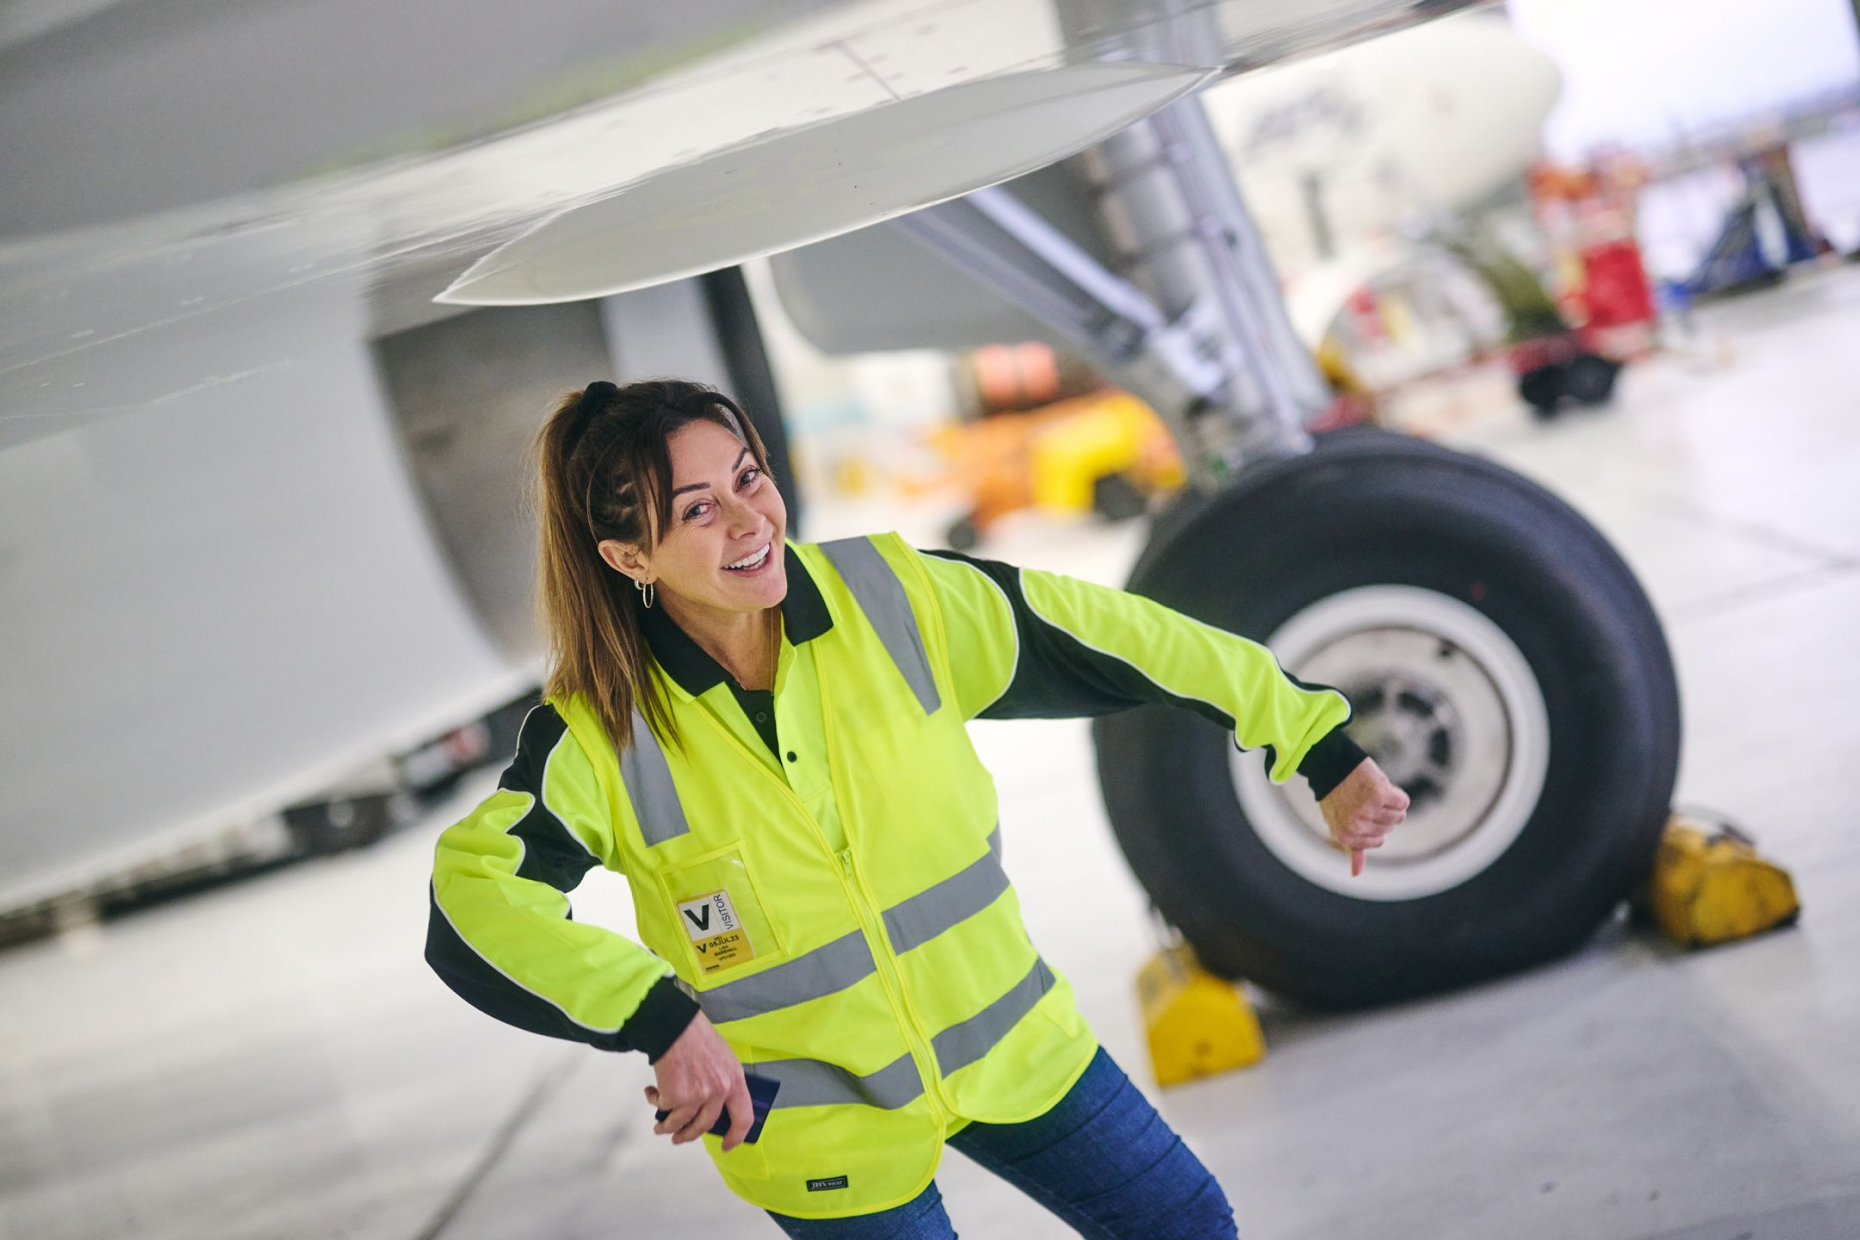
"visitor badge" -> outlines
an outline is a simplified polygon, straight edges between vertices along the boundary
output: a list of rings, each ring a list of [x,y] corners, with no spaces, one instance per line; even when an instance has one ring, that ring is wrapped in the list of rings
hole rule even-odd
[[[742,964],[754,958],[755,950],[735,911],[727,890],[718,890],[699,897],[679,902],[677,906],[680,921],[693,944],[702,973],[711,974]]]

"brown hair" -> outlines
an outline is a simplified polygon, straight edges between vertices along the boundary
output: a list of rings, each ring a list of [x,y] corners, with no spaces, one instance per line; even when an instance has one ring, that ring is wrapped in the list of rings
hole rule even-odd
[[[668,440],[681,428],[700,419],[720,425],[742,440],[765,472],[768,468],[765,450],[753,426],[734,401],[706,385],[678,379],[652,379],[617,387],[601,382],[563,396],[536,438],[535,504],[541,521],[536,604],[547,653],[544,693],[550,698],[586,697],[615,746],[622,751],[631,744],[635,708],[659,736],[676,745],[678,738],[639,623],[641,600],[632,580],[608,565],[600,556],[597,543],[609,538],[651,549],[672,521],[672,479]]]

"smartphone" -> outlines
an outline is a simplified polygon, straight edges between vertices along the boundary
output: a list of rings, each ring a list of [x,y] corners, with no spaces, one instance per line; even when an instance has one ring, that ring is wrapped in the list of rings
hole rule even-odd
[[[754,1143],[759,1139],[767,1117],[780,1086],[780,1081],[745,1071],[745,1081],[751,1099],[754,1115],[752,1126],[744,1139],[745,1143]],[[709,1131],[711,1135],[722,1137],[730,1130],[731,1118],[727,1108],[720,1113],[717,1121]],[[655,1122],[661,1122],[668,1117],[670,1111],[661,1109],[655,1112]]]

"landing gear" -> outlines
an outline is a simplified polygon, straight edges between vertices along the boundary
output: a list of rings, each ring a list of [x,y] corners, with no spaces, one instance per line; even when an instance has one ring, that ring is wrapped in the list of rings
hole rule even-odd
[[[1549,493],[1487,462],[1392,436],[1352,431],[1306,455],[1253,469],[1150,548],[1131,586],[1215,625],[1267,642],[1292,674],[1337,686],[1353,700],[1352,734],[1413,797],[1409,820],[1352,880],[1302,780],[1272,786],[1260,754],[1238,754],[1226,732],[1186,713],[1150,707],[1097,721],[1101,781],[1117,837],[1141,882],[1210,968],[1324,1006],[1400,999],[1546,961],[1582,942],[1650,869],[1674,783],[1679,735],[1677,683],[1652,607],[1624,564],[1595,530]]]
[[[1151,707],[1100,720],[1093,729],[1111,824],[1140,882],[1209,968],[1324,1005],[1353,1005],[1422,994],[1541,962],[1580,943],[1650,869],[1673,786],[1679,745],[1678,695],[1671,658],[1651,606],[1624,563],[1595,529],[1543,489],[1491,463],[1397,436],[1342,431],[1314,450],[1305,428],[1330,399],[1310,357],[1293,335],[1262,247],[1196,102],[1174,104],[1081,155],[1066,168],[1084,182],[1098,236],[1085,248],[1000,187],[906,217],[893,226],[1097,358],[1114,380],[1149,403],[1171,428],[1198,497],[1161,514],[1131,588],[1275,649],[1291,673],[1337,685],[1355,704],[1354,733],[1414,798],[1410,818],[1356,880],[1328,840],[1302,780],[1277,788],[1264,779],[1260,755],[1234,756],[1231,737],[1191,713]],[[1608,399],[1618,367],[1562,334],[1514,352],[1527,401],[1545,410]]]

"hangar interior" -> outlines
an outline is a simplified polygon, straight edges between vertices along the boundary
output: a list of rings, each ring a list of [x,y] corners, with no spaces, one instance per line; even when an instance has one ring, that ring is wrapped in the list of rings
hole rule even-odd
[[[1845,774],[1860,750],[1860,419],[1860,15],[1831,0],[1749,6],[1521,1],[1412,25],[1413,6],[1351,0],[1327,34],[1234,0],[1173,10],[1054,2],[1054,63],[1009,55],[1048,6],[769,5],[608,31],[567,0],[535,17],[549,31],[677,46],[680,72],[615,60],[565,93],[475,111],[482,133],[431,128],[334,171],[265,166],[245,185],[202,156],[198,199],[136,167],[93,168],[59,145],[57,68],[155,46],[175,58],[247,37],[209,14],[20,9],[0,40],[21,109],[1,128],[55,180],[12,190],[0,246],[0,601],[18,626],[4,666],[10,874],[0,890],[0,1239],[776,1235],[695,1150],[654,1136],[646,1058],[536,1037],[470,1011],[421,959],[435,838],[493,792],[539,677],[521,456],[548,404],[593,376],[697,375],[740,396],[775,455],[796,532],[810,542],[874,532],[1153,594],[1191,611],[1218,593],[1299,671],[1342,677],[1362,744],[1416,793],[1416,810],[1355,886],[1311,810],[1235,766],[1216,830],[1259,836],[1279,887],[1246,887],[1170,825],[1206,813],[1187,790],[1140,782],[1185,746],[1132,717],[973,722],[969,732],[999,791],[1004,863],[1042,956],[1069,980],[1091,1029],[1225,1188],[1244,1238],[1838,1240],[1859,1235],[1860,833]],[[1328,543],[1225,502],[1277,467],[1325,501],[1371,456],[1379,479],[1455,459],[1537,505],[1530,589],[1482,576],[1446,611],[1351,589],[1431,583],[1431,560],[1490,540],[1445,484],[1419,482]],[[1670,807],[1787,874],[1800,917],[1737,887],[1727,902],[1756,932],[1687,947],[1645,915]],[[1260,1021],[1264,1058],[1170,1083],[1136,979],[1166,945],[1183,942]],[[745,63],[794,106],[740,144],[693,121],[634,195],[589,192],[576,145],[681,91],[748,90]],[[1506,917],[1429,913],[1457,891],[1536,908],[1523,843],[1551,886],[1598,883],[1566,857],[1632,836],[1593,914],[1523,943]],[[956,1229],[971,1240],[1075,1234],[1029,1198],[952,1151],[936,1175]],[[894,115],[940,94],[869,64],[890,95],[848,102],[803,70],[844,39],[956,79],[947,108]],[[1384,920],[1390,943],[1269,937],[1232,908],[1290,891]],[[818,143],[850,132],[896,201],[854,221]],[[573,894],[573,920],[635,934],[627,882],[597,869]],[[984,147],[989,125],[1049,135],[1094,124],[1057,162]],[[1257,577],[1281,543],[1334,567],[1311,595]],[[801,193],[785,241],[760,229],[801,169],[834,189],[827,207]],[[1201,886],[1162,885],[1145,833],[1195,857]],[[957,66],[947,38],[993,33],[996,59]],[[313,129],[267,113],[246,138],[274,129],[308,160]],[[393,132],[455,86],[407,84]],[[1382,574],[1346,563],[1351,544],[1415,558]],[[761,180],[744,201],[714,187],[737,167]],[[290,17],[334,38],[367,19]],[[1353,600],[1364,647],[1322,593]],[[940,169],[930,190],[893,148]],[[1470,652],[1473,673],[1426,671]]]

